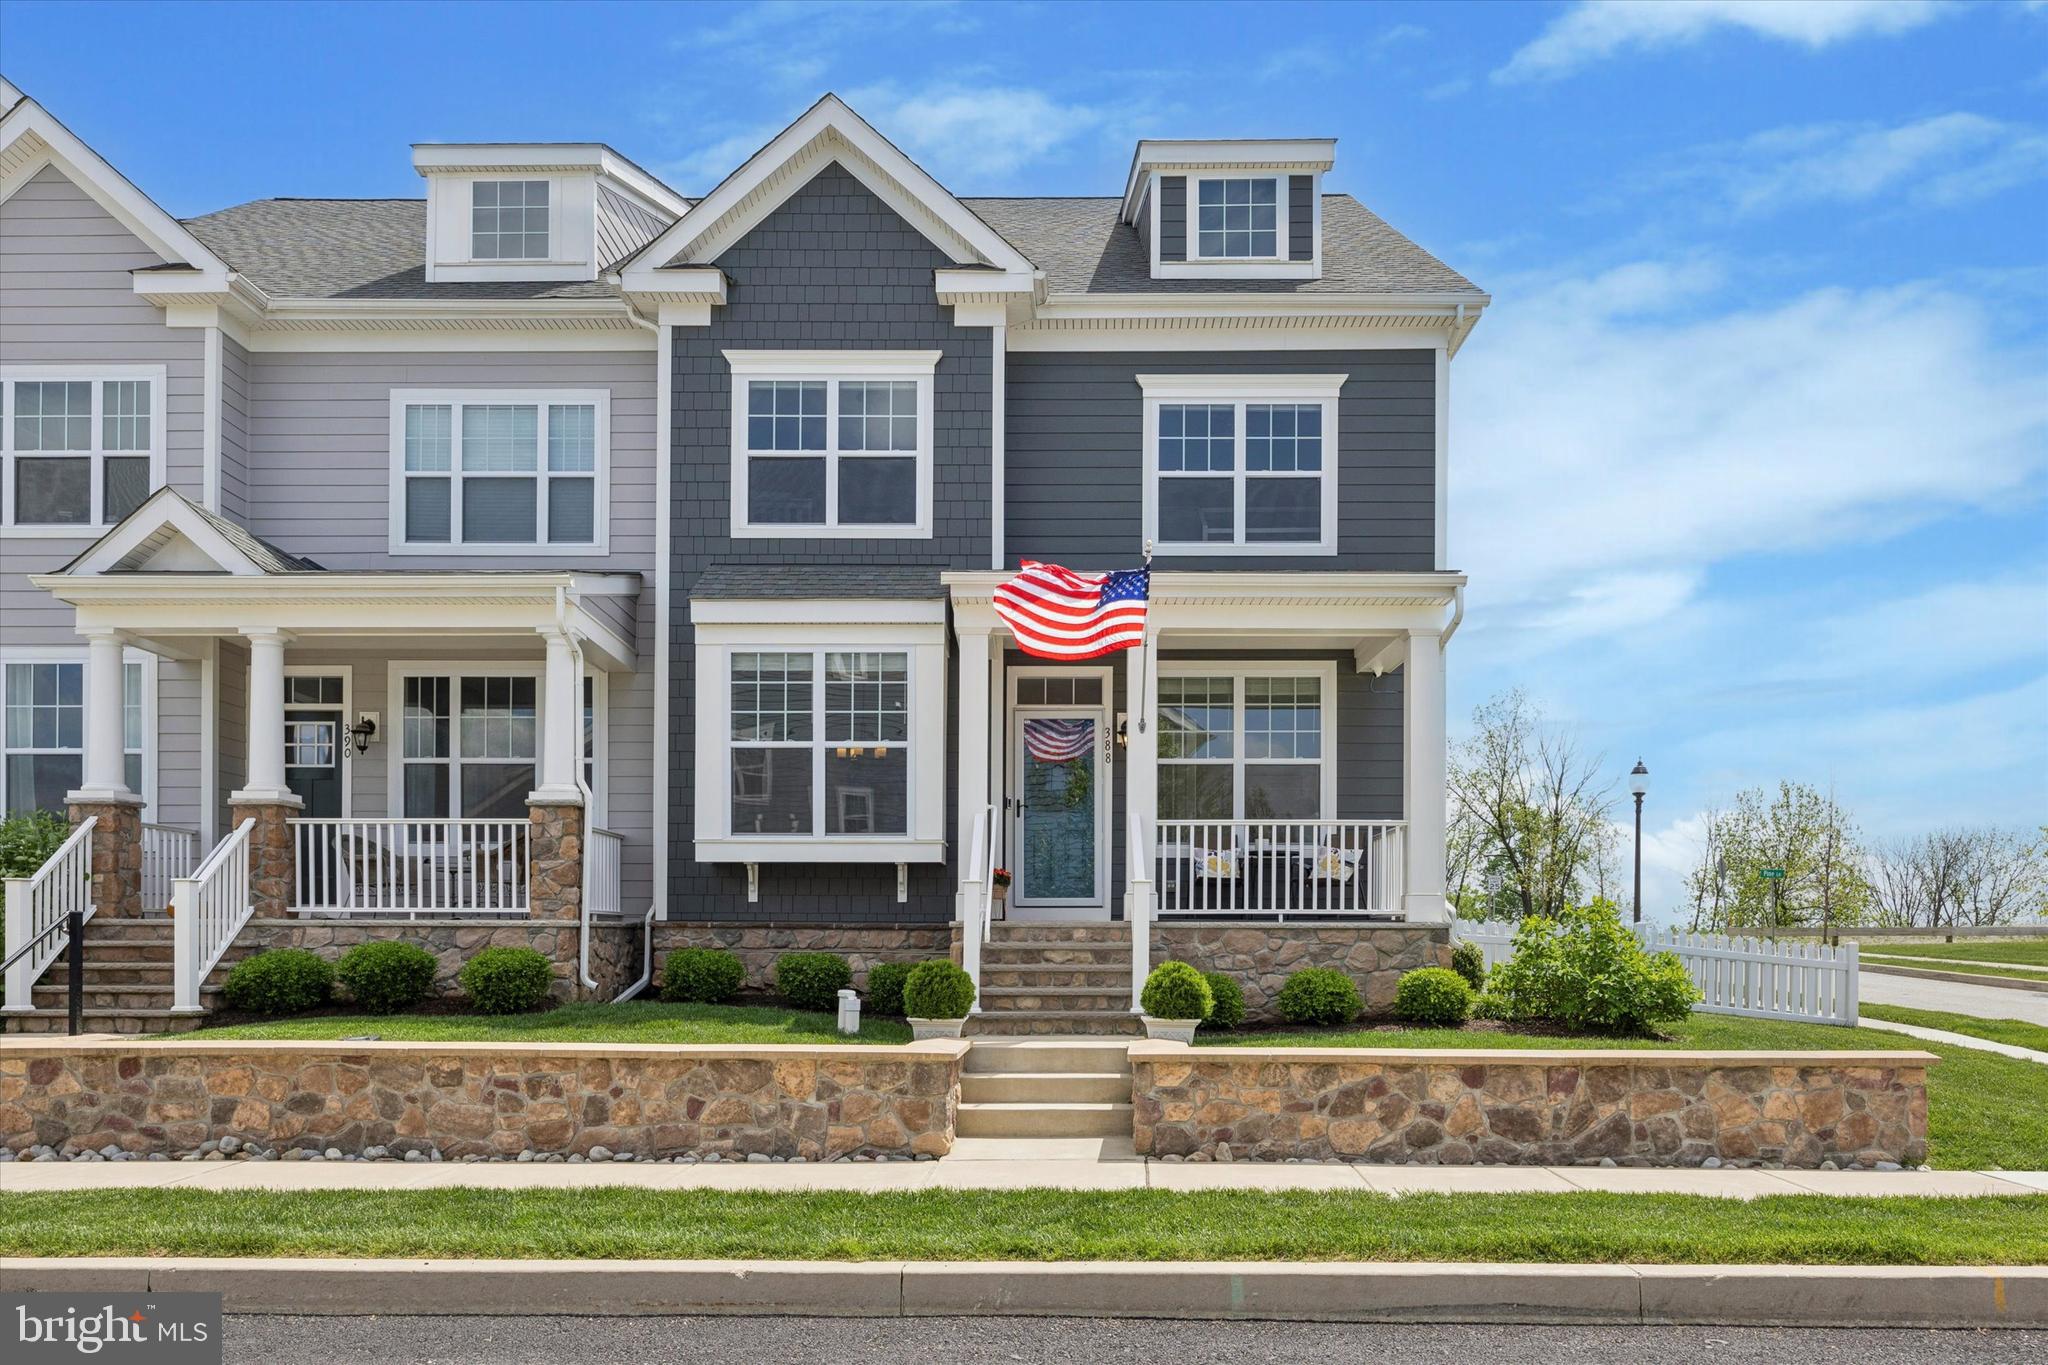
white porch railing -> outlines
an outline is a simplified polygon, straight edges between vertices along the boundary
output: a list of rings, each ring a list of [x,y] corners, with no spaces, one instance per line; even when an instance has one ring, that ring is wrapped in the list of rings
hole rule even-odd
[[[591,914],[620,916],[623,912],[621,876],[623,836],[608,830],[593,828],[584,850],[590,861],[588,880]]]
[[[159,913],[170,907],[173,881],[191,874],[199,858],[199,840],[197,831],[162,824],[146,823],[142,827],[142,873],[141,884],[142,906],[145,913]]]
[[[32,1009],[32,986],[67,945],[66,917],[75,910],[88,919],[94,911],[91,875],[93,834],[98,817],[89,817],[78,824],[59,848],[29,877],[5,880],[5,1011],[24,1012]]]
[[[1155,868],[1158,917],[1223,915],[1283,919],[1400,914],[1404,884],[1405,822],[1394,821],[1318,820],[1159,820]]]
[[[179,877],[173,882],[171,903],[174,929],[174,1010],[193,1013],[201,1009],[200,992],[204,982],[253,913],[250,885],[250,854],[254,822],[239,823],[214,849],[191,877]]]
[[[440,917],[509,917],[529,913],[530,824],[527,820],[295,818],[291,820],[296,867],[292,912],[310,915]]]
[[[1854,943],[1835,948],[1792,941],[1733,938],[1639,925],[1634,928],[1647,951],[1673,951],[1704,996],[1696,1011],[1854,1026],[1858,1021],[1859,958]],[[1489,969],[1513,955],[1514,922],[1456,920],[1452,937],[1479,945]]]

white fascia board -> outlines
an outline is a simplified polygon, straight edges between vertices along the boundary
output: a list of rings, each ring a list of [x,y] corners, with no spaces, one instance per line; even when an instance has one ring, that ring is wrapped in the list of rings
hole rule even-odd
[[[617,182],[619,187],[670,215],[679,217],[689,209],[684,198],[605,144],[413,144],[414,169],[424,177],[439,174],[472,174],[499,171],[533,174],[544,171],[591,172]]]
[[[307,571],[239,576],[204,573],[34,574],[29,581],[66,601],[109,600],[194,600],[202,609],[210,602],[246,600],[345,601],[370,604],[443,601],[463,603],[545,601],[552,612],[553,594],[558,587],[577,597],[631,595],[641,590],[638,574],[597,574],[574,572],[367,572]]]
[[[1272,293],[1069,293],[1049,295],[1037,311],[1039,318],[1172,318],[1218,316],[1289,318],[1373,316],[1407,316],[1437,320],[1457,320],[1461,307],[1468,318],[1491,303],[1490,296],[1477,292],[1413,294],[1355,293],[1280,294]]]
[[[997,271],[980,268],[940,268],[935,273],[935,285],[940,303],[953,303],[965,300],[972,301],[988,295],[1033,295],[1041,277],[1039,272],[1027,270],[1009,270]]]
[[[60,573],[46,576],[64,582],[107,573],[151,537],[168,528],[198,548],[219,572],[236,577],[262,576],[265,571],[195,511],[185,499],[167,487],[158,490],[124,520],[104,534]]]
[[[904,154],[835,95],[827,94],[738,168],[669,229],[633,256],[622,273],[632,289],[645,263],[659,264],[675,259],[714,232],[725,217],[746,202],[762,184],[821,136],[831,132],[908,191],[926,210],[975,250],[985,261],[1009,271],[1031,271],[1031,263],[910,158]]]
[[[639,302],[659,304],[675,302],[723,305],[727,302],[727,278],[722,270],[714,266],[667,267],[643,266],[626,268],[611,275],[627,298]]]
[[[186,228],[33,99],[23,98],[0,117],[0,153],[31,134],[46,145],[42,156],[6,179],[11,182],[0,188],[0,199],[6,198],[20,182],[34,175],[47,160],[63,173],[167,262],[191,265],[216,279],[216,288],[225,284],[230,268]]]
[[[1130,223],[1153,171],[1189,171],[1236,167],[1324,173],[1334,166],[1336,138],[1305,139],[1140,140],[1135,147],[1124,198],[1122,221]]]

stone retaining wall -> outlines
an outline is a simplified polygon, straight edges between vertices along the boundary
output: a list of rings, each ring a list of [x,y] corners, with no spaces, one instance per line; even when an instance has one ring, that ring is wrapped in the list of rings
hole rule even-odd
[[[57,1040],[0,1047],[0,1145],[18,1152],[35,1145],[181,1154],[223,1137],[284,1148],[441,1152],[446,1156],[585,1153],[598,1144],[647,1159],[690,1154],[824,1159],[852,1155],[944,1155],[953,1145],[960,1066],[968,1045],[954,1040],[881,1046],[699,1046]]]
[[[1736,1053],[1620,1050],[1440,1053],[1368,1049],[1199,1048],[1149,1041],[1132,1045],[1134,1140],[1140,1154],[1188,1155],[1227,1146],[1235,1159],[1335,1158],[1444,1164],[1494,1163],[1564,1165],[1607,1158],[1625,1164],[1696,1167],[1707,1160],[1776,1162],[1793,1168],[1923,1162],[1927,1144],[1926,1068],[1938,1059],[1921,1052]]]
[[[656,985],[657,990],[664,959],[673,950],[691,947],[724,949],[740,956],[747,972],[743,990],[754,995],[771,992],[775,958],[786,952],[810,951],[838,953],[848,959],[857,989],[865,989],[868,968],[881,962],[914,963],[955,954],[952,924],[842,925],[798,925],[778,923],[734,923],[671,921],[655,923]]]
[[[219,988],[234,962],[260,951],[278,948],[305,948],[333,961],[359,943],[394,940],[414,943],[434,953],[439,961],[434,987],[435,996],[453,999],[463,995],[456,976],[472,955],[488,946],[532,947],[550,958],[555,979],[550,993],[558,1000],[612,1000],[639,977],[643,961],[643,933],[638,922],[597,921],[591,927],[589,966],[597,988],[582,988],[577,976],[578,928],[574,921],[526,919],[491,921],[473,919],[351,920],[290,917],[252,919],[236,938],[232,951],[209,978],[208,988]]]
[[[1246,997],[1247,1019],[1253,1022],[1278,1022],[1273,1002],[1288,975],[1309,967],[1333,968],[1354,979],[1370,1015],[1389,1013],[1399,978],[1405,972],[1427,966],[1450,966],[1450,948],[1448,928],[1321,921],[1268,924],[1234,922],[1158,921],[1152,927],[1151,961],[1183,960],[1203,971],[1225,972],[1237,979]]]

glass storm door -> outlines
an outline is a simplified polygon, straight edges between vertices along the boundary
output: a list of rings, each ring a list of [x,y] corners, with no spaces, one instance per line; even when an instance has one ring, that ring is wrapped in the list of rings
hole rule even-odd
[[[1103,906],[1103,819],[1107,806],[1102,784],[1102,717],[1100,711],[1063,713],[1032,712],[1019,714],[1017,732],[1017,830],[1013,896],[1019,906]]]

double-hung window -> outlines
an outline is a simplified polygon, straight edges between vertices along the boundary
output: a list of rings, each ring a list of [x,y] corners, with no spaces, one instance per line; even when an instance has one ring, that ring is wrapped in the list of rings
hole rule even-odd
[[[528,665],[480,664],[461,668],[395,667],[392,681],[400,710],[394,814],[410,818],[526,819],[526,798],[536,788],[541,737],[541,671]],[[587,674],[580,694],[583,776],[598,805],[593,820],[602,814],[601,746],[602,720],[601,683]]]
[[[1329,758],[1335,687],[1334,665],[1245,665],[1225,669],[1212,667],[1162,672],[1159,682],[1159,817],[1170,820],[1275,820],[1327,818],[1333,813],[1334,771]]]
[[[603,551],[608,534],[607,495],[609,439],[607,391],[426,391],[396,390],[391,399],[392,449],[391,549],[395,553],[550,553]]]
[[[1205,260],[1270,260],[1279,258],[1287,240],[1285,196],[1282,178],[1271,176],[1247,177],[1198,177],[1195,181],[1194,257]]]
[[[0,767],[0,789],[4,789],[4,811],[10,815],[40,810],[63,813],[66,795],[83,784],[85,683],[86,663],[74,660],[36,659],[6,662],[0,669],[0,738],[5,767]],[[123,715],[124,781],[131,791],[146,797],[150,672],[147,660],[132,658],[124,664]]]
[[[126,517],[164,480],[164,367],[117,367],[85,372],[47,367],[21,367],[0,371],[0,525],[60,533],[70,527],[87,536]]]
[[[905,650],[736,650],[730,664],[731,786],[730,830],[737,837],[906,835],[909,830],[910,718],[910,654]]]
[[[472,183],[471,254],[474,260],[548,260],[550,252],[550,182],[546,180],[479,180]]]
[[[1137,376],[1143,390],[1145,458],[1144,533],[1162,554],[1335,554],[1337,546],[1338,395],[1343,374],[1279,376]]]
[[[727,352],[733,375],[732,530],[736,537],[929,537],[932,512],[933,392],[938,352]]]

